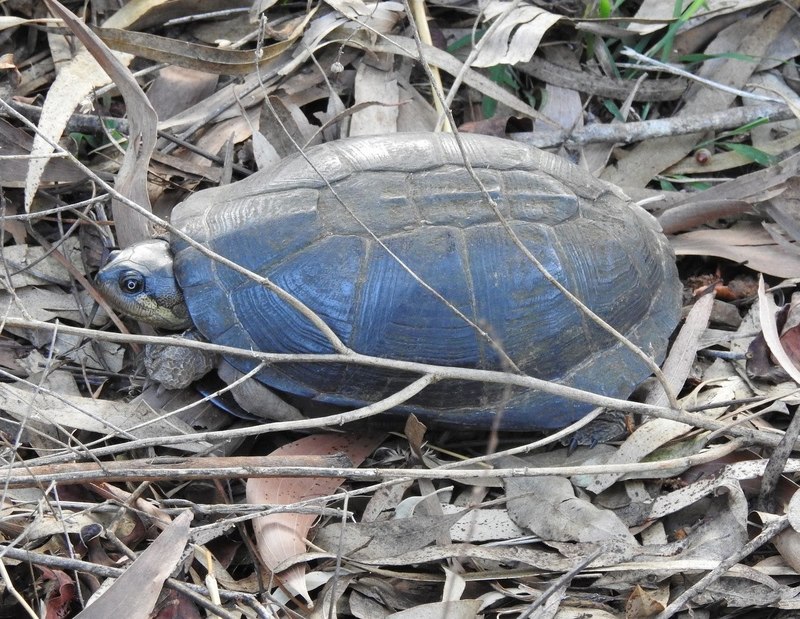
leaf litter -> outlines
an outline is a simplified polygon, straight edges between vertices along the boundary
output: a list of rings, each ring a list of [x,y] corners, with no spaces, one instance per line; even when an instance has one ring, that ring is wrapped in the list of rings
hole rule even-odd
[[[347,1],[302,5],[204,0],[65,3],[79,19],[48,3],[8,2],[0,24],[0,206],[3,210],[0,422],[6,478],[1,506],[2,608],[8,616],[106,616],[333,617],[670,617],[685,613],[790,617],[800,609],[797,475],[791,421],[798,405],[796,289],[798,265],[798,143],[797,3],[733,2],[550,3],[534,7],[516,2],[426,3],[430,33],[419,42],[406,3]],[[96,305],[89,281],[111,246],[150,234],[149,211],[163,217],[191,190],[238,179],[301,147],[352,135],[434,130],[444,122],[418,52],[438,74],[458,127],[531,142],[548,138],[552,150],[615,183],[654,213],[668,230],[686,286],[687,319],[663,370],[682,407],[666,418],[631,418],[627,437],[598,447],[560,447],[561,436],[434,431],[409,423],[403,432],[356,435],[351,427],[299,436],[293,414],[279,425],[236,416],[205,403],[193,410],[184,406],[223,389],[217,382],[173,393],[148,382],[141,367],[140,343],[124,336],[108,340],[108,311]],[[160,466],[201,466],[206,461],[207,476],[147,477]],[[724,119],[765,104],[760,120],[731,127]],[[661,388],[645,384],[641,400],[666,406]],[[258,468],[257,458],[290,454],[299,460]],[[126,461],[142,467],[135,481],[117,481]],[[72,468],[66,484],[62,473],[75,461],[96,462],[95,470]],[[218,403],[239,414],[235,400],[221,392]],[[606,127],[617,131],[612,139],[591,136]],[[318,456],[340,457],[322,467]]]

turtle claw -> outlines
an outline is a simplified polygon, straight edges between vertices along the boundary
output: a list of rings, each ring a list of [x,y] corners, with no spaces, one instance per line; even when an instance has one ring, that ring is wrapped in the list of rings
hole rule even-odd
[[[579,446],[585,446],[591,449],[602,443],[609,443],[624,437],[630,432],[626,414],[616,411],[605,411],[590,423],[574,432],[569,439],[565,439],[563,444],[567,445],[570,456]]]

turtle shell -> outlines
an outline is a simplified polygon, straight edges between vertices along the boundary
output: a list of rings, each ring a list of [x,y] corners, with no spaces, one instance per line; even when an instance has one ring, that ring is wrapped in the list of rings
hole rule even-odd
[[[342,140],[318,146],[232,185],[197,192],[174,210],[173,224],[214,251],[271,280],[315,311],[350,348],[365,355],[440,365],[497,370],[508,369],[500,349],[527,375],[617,397],[626,397],[650,372],[644,363],[587,318],[545,278],[514,243],[464,166],[462,153],[452,136],[440,134],[402,134]],[[516,142],[478,135],[462,135],[468,161],[514,232],[553,276],[601,317],[660,362],[680,313],[680,287],[673,254],[656,221],[616,189],[561,159]],[[285,353],[331,353],[333,347],[312,323],[274,293],[200,253],[179,239],[172,239],[175,271],[194,323],[210,342],[252,350]],[[446,380],[430,386],[398,409],[456,425],[524,430],[562,427],[589,412],[592,406],[537,391],[488,383]],[[261,371],[257,378],[277,390],[332,404],[355,407],[382,399],[418,378],[417,374],[344,363],[275,364]],[[487,339],[408,272],[412,272],[489,335]],[[256,366],[251,360],[232,358],[228,361],[243,372]]]

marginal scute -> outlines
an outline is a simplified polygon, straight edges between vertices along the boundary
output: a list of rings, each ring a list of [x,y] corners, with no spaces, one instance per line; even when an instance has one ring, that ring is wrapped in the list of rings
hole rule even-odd
[[[499,370],[508,369],[501,348],[525,374],[623,398],[650,373],[645,363],[589,320],[550,284],[516,246],[464,166],[460,149],[451,135],[411,134],[345,140],[310,148],[304,156],[291,157],[234,185],[197,193],[176,209],[172,223],[218,252],[281,286],[317,313],[350,348],[367,355],[436,364]],[[619,331],[661,360],[680,312],[680,287],[671,251],[654,218],[630,202],[621,192],[560,159],[520,144],[483,136],[461,136],[475,173],[519,238],[547,270]],[[331,345],[312,323],[270,290],[217,263],[176,239],[173,243],[176,273],[197,328],[212,342],[279,353],[332,352]],[[591,410],[588,405],[539,392],[487,383],[440,381],[399,409],[453,425],[489,427],[500,414],[502,427],[515,430],[562,427]],[[258,377],[276,389],[333,404],[353,407],[374,402],[411,383],[416,374],[351,364],[271,364]],[[398,260],[453,304],[450,308],[417,281]],[[234,357],[228,360],[243,372],[256,363]]]

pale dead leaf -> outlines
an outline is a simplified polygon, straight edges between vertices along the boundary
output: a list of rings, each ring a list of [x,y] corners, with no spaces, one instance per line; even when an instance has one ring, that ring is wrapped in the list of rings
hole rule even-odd
[[[578,498],[570,481],[566,478],[547,476],[534,476],[504,479],[508,501],[508,514],[515,523],[545,540],[588,542],[605,542],[613,538],[633,546],[638,545],[635,539],[623,522],[611,511],[596,507],[587,500]],[[504,467],[526,466],[526,461],[515,457],[506,457],[497,463]]]
[[[167,66],[158,72],[155,79],[147,90],[147,97],[157,114],[160,121],[170,118],[175,115],[204,100],[214,92],[219,80],[217,75],[199,71],[171,66]]]
[[[370,565],[385,566],[408,566],[423,563],[439,562],[445,559],[455,558],[461,561],[468,559],[484,560],[505,563],[509,562],[520,563],[545,571],[565,571],[570,569],[575,562],[576,558],[567,558],[559,554],[548,551],[539,550],[526,545],[513,546],[509,547],[501,546],[462,544],[455,544],[445,545],[439,544],[393,556],[386,556],[375,559],[360,559],[359,561]],[[594,551],[595,547],[592,543],[590,551]]]
[[[173,16],[173,10],[181,14],[180,1],[172,0],[131,0],[120,7],[102,26],[112,28],[124,28],[134,26],[139,29],[147,27],[148,23],[142,23],[148,16],[154,23],[159,24]],[[193,6],[197,4],[194,0],[190,0]]]
[[[94,89],[99,88],[109,83],[110,79],[100,66],[85,49],[81,49],[73,59],[71,63],[58,72],[56,79],[50,87],[42,108],[42,112],[38,126],[39,130],[34,138],[32,153],[36,158],[31,159],[26,179],[24,204],[26,212],[29,212],[47,162],[47,156],[53,153],[54,148],[45,138],[54,143],[59,140],[69,119],[77,105]],[[126,65],[132,61],[133,57],[121,53],[118,57],[119,62]],[[55,0],[45,0],[51,3]]]
[[[354,104],[365,106],[352,114],[349,136],[374,135],[392,134],[397,132],[397,123],[399,112],[399,90],[395,72],[392,68],[377,68],[363,61],[357,68],[354,86]],[[369,103],[374,105],[364,105]]]
[[[372,31],[378,33],[390,33],[395,25],[402,16],[404,11],[403,3],[393,1],[369,2],[365,3],[360,0],[326,0],[327,4],[331,6],[347,18],[365,26]]]
[[[16,291],[15,298],[33,320],[46,321],[57,319],[80,323],[84,322],[84,318],[92,315],[91,325],[100,326],[108,322],[108,317],[102,310],[92,313],[94,301],[85,291],[69,294],[56,287],[45,287],[27,286]],[[0,290],[0,315],[24,317],[22,312],[9,293]],[[53,337],[48,334],[48,340]]]
[[[703,51],[709,57],[696,72],[699,77],[723,84],[731,88],[740,89],[744,86],[757,65],[743,60],[739,57],[726,57],[727,53],[734,49],[741,55],[748,55],[760,58],[765,55],[770,44],[793,15],[791,8],[781,5],[765,15],[757,14],[737,20],[719,32]],[[648,140],[627,151],[625,158],[618,160],[615,166],[606,167],[601,177],[613,184],[635,187],[643,187],[664,170],[682,159],[703,138],[702,134],[695,133]],[[684,105],[676,117],[707,113],[708,109],[719,110],[730,107],[736,97],[734,93],[710,88],[690,88],[684,96]]]
[[[800,574],[800,533],[793,528],[789,528],[779,533],[772,541],[772,542],[779,554],[787,564],[793,568],[797,574]],[[763,515],[761,519],[765,519],[767,515]]]
[[[116,175],[115,190],[147,211],[151,211],[147,177],[151,155],[155,147],[156,137],[157,116],[149,101],[136,80],[127,69],[129,58],[119,58],[80,20],[56,0],[45,0],[50,10],[61,18],[80,41],[104,72],[115,84],[125,102],[129,128],[128,141],[120,168]],[[118,243],[122,248],[151,237],[150,222],[141,214],[129,208],[116,197],[112,197],[112,206]]]
[[[61,536],[68,534],[79,534],[84,527],[98,524],[99,519],[96,515],[86,511],[80,512],[74,512],[65,508],[56,514],[39,510],[33,511],[34,516],[32,522],[25,527],[24,540],[34,542],[54,535]],[[121,520],[126,517],[122,516]]]
[[[649,34],[663,28],[671,22],[674,16],[674,3],[661,0],[643,0],[635,16],[637,21],[627,24],[627,30],[641,34]],[[696,17],[683,27],[694,27],[713,17],[718,18],[726,13],[744,11],[750,7],[762,5],[764,0],[737,0],[733,3],[729,0],[706,0],[700,4],[700,9],[695,13]],[[688,3],[682,3],[685,8]]]
[[[37,133],[34,139],[25,187],[25,210],[29,212],[45,167],[48,161],[47,157],[55,150],[42,136],[46,137],[55,144],[61,136],[67,123],[75,108],[92,90],[108,84],[109,79],[92,58],[86,52],[80,52],[69,65],[60,71],[50,88],[43,105]],[[132,57],[122,57],[122,62],[130,62]]]
[[[652,616],[664,610],[669,600],[669,585],[663,585],[654,589],[644,589],[640,585],[636,585],[626,601],[626,617],[631,619],[636,618],[644,618]]]
[[[222,565],[211,552],[207,552],[206,548],[196,544],[193,546],[195,550],[195,557],[196,561],[205,567],[208,572],[212,573],[217,582],[223,587],[228,590],[257,594],[260,590],[257,574],[253,573],[242,579],[236,580]]]
[[[755,479],[763,476],[767,460],[753,460],[727,465],[712,477],[706,477],[689,485],[658,497],[654,500],[649,518],[657,519],[685,508],[695,503],[702,498],[715,492],[720,488],[740,487],[740,481]],[[785,472],[790,473],[800,469],[800,460],[789,460],[786,467]]]
[[[481,607],[481,601],[474,599],[421,604],[406,610],[386,615],[383,619],[441,619],[445,617],[448,619],[475,619]]]
[[[163,584],[180,559],[188,541],[190,523],[193,517],[191,511],[187,510],[181,513],[170,526],[163,531],[137,558],[115,582],[96,600],[88,607],[77,615],[75,619],[107,619],[111,617],[124,617],[128,619],[148,619],[151,615],[162,589]]]
[[[787,508],[787,513],[790,524],[794,530],[800,533],[800,492],[794,492]]]
[[[252,131],[252,138],[253,152],[257,168],[261,170],[267,169],[272,167],[280,161],[280,157],[275,149],[263,134],[258,131]]]
[[[4,267],[5,273],[11,273],[10,284],[12,288],[19,288],[27,286],[39,286],[51,284],[67,287],[71,285],[72,277],[69,271],[50,253],[40,246],[26,245],[14,245],[3,248],[0,254],[0,262]],[[63,242],[59,248],[61,252],[71,263],[78,272],[83,272],[79,240],[75,237],[70,237]]]
[[[774,358],[784,371],[796,382],[800,383],[800,370],[794,364],[784,349],[781,343],[774,317],[776,316],[777,310],[773,297],[767,294],[765,288],[763,276],[759,278],[759,317],[763,336]]]
[[[544,35],[562,17],[537,7],[517,4],[506,0],[494,0],[483,9],[486,20],[498,20],[480,42],[480,50],[471,64],[476,67],[489,67],[501,64],[513,65],[519,62],[528,62],[535,52]]]
[[[278,513],[256,518],[253,523],[257,549],[266,566],[272,569],[305,552],[308,533],[317,516],[312,513]],[[340,478],[253,478],[247,480],[246,489],[247,502],[254,504],[266,504],[285,505],[333,494],[344,480]],[[301,438],[274,451],[269,455],[330,455],[339,453],[347,455],[355,467],[359,465],[383,440],[379,437],[356,436],[347,434],[321,434]],[[287,589],[311,603],[305,584],[305,569],[303,565],[296,565],[278,575]]]
[[[469,68],[465,69],[463,64],[452,55],[435,47],[423,44],[422,53],[425,59],[429,64],[455,76],[462,76],[464,83],[487,96],[492,98],[514,110],[532,118],[542,118],[541,114],[529,105],[510,93],[502,87],[479,73]],[[414,59],[418,57],[416,42],[411,38],[388,34],[374,41],[362,36],[355,35],[351,40],[352,44],[377,52],[386,52],[405,56]]]
[[[96,30],[96,34],[109,48],[121,53],[126,53],[158,62],[171,64],[191,70],[211,72],[224,75],[237,75],[254,73],[258,65],[265,71],[292,47],[294,39],[287,40],[264,46],[262,54],[258,57],[250,50],[223,49],[156,35],[104,26]]]
[[[28,24],[43,24],[45,25],[57,23],[58,20],[47,18],[26,19],[19,17],[7,15],[2,15],[0,18],[0,31],[10,28]]]
[[[0,161],[0,186],[6,187],[23,188],[25,184],[25,178],[27,173],[33,140],[25,131],[12,125],[4,119],[0,119],[0,151],[4,156]],[[85,177],[84,173],[66,159],[56,156],[47,158],[47,162],[40,183],[72,183],[82,181]],[[7,221],[3,224],[9,229],[20,222]],[[19,159],[13,158],[17,154]]]
[[[141,438],[161,436],[172,436],[192,433],[191,427],[177,419],[159,419],[159,415],[144,405],[127,404],[121,401],[99,400],[84,397],[66,396],[58,397],[41,392],[34,394],[8,384],[0,384],[0,407],[17,419],[40,420],[49,423],[57,423],[63,427],[86,430],[103,434],[126,435]],[[195,443],[193,450],[203,449],[204,445]],[[131,429],[146,422],[143,428]]]
[[[442,599],[443,602],[448,602],[460,600],[465,591],[467,582],[465,578],[460,574],[452,569],[445,568],[445,581]]]
[[[432,132],[437,122],[437,115],[434,108],[420,93],[415,87],[400,77],[398,77],[399,83],[399,101],[401,101],[398,111],[397,127],[399,132]]]
[[[196,141],[199,149],[216,154],[220,152],[228,140],[232,140],[235,145],[251,137],[253,129],[257,129],[259,125],[259,117],[260,111],[256,106],[247,110],[242,114],[241,112],[234,117],[214,124]],[[190,153],[187,157],[188,161],[202,164],[208,160],[198,153]]]
[[[714,230],[710,229],[693,231],[674,236],[669,240],[677,256],[688,255],[714,256],[740,263],[756,271],[779,277],[795,277],[800,271],[800,255],[788,252],[772,239],[770,235],[759,224],[738,224],[731,228]]]
[[[358,560],[380,561],[435,544],[438,538],[448,532],[463,515],[462,511],[444,516],[413,516],[405,518],[396,518],[388,521],[353,523],[332,522],[321,529],[315,539],[315,545],[334,555],[341,555]]]

